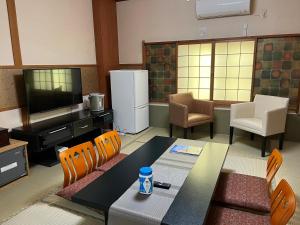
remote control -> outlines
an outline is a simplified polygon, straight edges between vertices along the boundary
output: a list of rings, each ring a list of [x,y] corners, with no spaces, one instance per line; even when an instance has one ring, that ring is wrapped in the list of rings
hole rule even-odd
[[[171,186],[171,184],[169,183],[164,183],[156,181],[154,181],[154,187],[165,189],[169,189]]]

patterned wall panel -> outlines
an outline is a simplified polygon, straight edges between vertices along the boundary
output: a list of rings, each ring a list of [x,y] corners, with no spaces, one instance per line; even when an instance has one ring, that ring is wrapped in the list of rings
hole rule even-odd
[[[277,96],[288,97],[290,98],[290,108],[294,108],[297,106],[298,94],[298,90],[300,78],[300,37],[285,37],[283,38],[272,38],[260,39],[258,40],[256,60],[256,69],[255,73],[254,94],[261,94]]]
[[[176,44],[174,43],[171,44],[168,43],[164,44],[145,44],[146,68],[149,72],[149,94],[150,102],[168,102],[168,95],[171,94],[176,93],[177,78],[176,75]]]

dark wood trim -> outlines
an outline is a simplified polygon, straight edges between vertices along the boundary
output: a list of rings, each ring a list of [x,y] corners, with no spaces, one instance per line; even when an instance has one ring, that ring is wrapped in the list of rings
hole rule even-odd
[[[300,82],[299,80],[298,94],[298,102],[296,110],[296,114],[297,112],[299,115],[300,108],[299,110],[300,106]]]
[[[22,68],[26,68],[24,69],[31,68],[66,68],[83,67],[97,67],[97,65],[95,64],[77,64],[71,65],[73,64],[69,64],[67,65],[24,65],[20,67]]]
[[[179,41],[161,41],[157,42],[144,42],[145,45],[160,44],[175,44]]]
[[[250,101],[253,101],[254,99],[254,94],[255,80],[256,64],[257,50],[258,42],[258,38],[256,38],[255,41],[254,51],[253,62],[252,80],[251,90],[250,97]]]
[[[16,66],[18,65],[10,66],[0,66],[0,69],[24,69],[41,68],[66,68],[83,67],[97,67],[97,65],[95,64],[86,64],[78,65],[80,64],[75,65],[76,64],[72,65],[22,65]]]
[[[210,99],[212,102],[213,98],[214,84],[214,77],[215,61],[215,42],[213,42],[212,45],[211,60],[211,75],[210,82],[211,80],[210,85]]]
[[[118,69],[119,65],[118,39],[117,24],[116,0],[92,0],[93,11],[94,31],[95,36],[96,56],[97,64],[98,68],[99,84],[100,93],[101,92],[105,94],[105,108],[111,108],[111,99],[110,82],[109,71],[111,70]]]
[[[18,28],[16,11],[15,2],[15,0],[6,0],[7,6],[8,15],[10,31],[12,46],[13,55],[14,59],[14,63],[17,67],[18,66],[22,65],[22,60],[20,44]]]
[[[236,37],[238,36],[232,37],[218,38],[206,39],[202,39],[184,40],[167,41],[153,42],[145,42],[146,46],[148,44],[175,44],[173,43],[184,44],[196,43],[215,42],[224,41],[245,40],[261,39],[270,38],[276,38],[293,37],[297,36],[296,37],[300,36],[300,33],[297,33],[293,34],[278,34],[266,35],[248,36],[244,36]]]
[[[9,66],[0,66],[0,69],[20,69],[20,67],[18,66],[13,65]]]
[[[143,64],[119,64],[119,69],[143,69],[144,68]]]
[[[142,64],[144,69],[146,69],[146,56],[147,58],[146,53],[145,42],[143,39],[142,44]]]
[[[176,92],[177,94],[178,86],[178,45],[176,42],[175,52],[176,62],[176,66],[175,64],[176,68],[176,85],[175,83],[176,87]],[[168,101],[166,102],[169,102],[169,98]]]
[[[11,107],[6,107],[0,108],[0,112],[2,112],[16,109],[20,109],[24,106],[15,106]]]

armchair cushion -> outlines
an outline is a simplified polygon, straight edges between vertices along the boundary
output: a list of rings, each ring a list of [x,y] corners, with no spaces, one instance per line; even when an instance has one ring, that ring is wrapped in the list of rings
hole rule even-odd
[[[230,125],[234,127],[238,128],[254,133],[258,134],[263,135],[262,130],[263,127],[262,120],[257,118],[240,118],[232,120],[231,119]]]
[[[206,123],[211,121],[212,119],[213,118],[208,115],[196,113],[189,113],[188,116],[188,127],[190,127],[198,125],[202,123]]]

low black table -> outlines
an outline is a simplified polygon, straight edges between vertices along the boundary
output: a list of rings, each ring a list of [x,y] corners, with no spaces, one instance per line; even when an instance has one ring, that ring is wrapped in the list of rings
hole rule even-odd
[[[193,225],[199,225],[204,223],[220,172],[223,166],[228,150],[228,146],[219,144],[207,143],[195,164],[175,198],[163,219],[161,224],[168,225],[186,224]],[[72,197],[72,201],[76,202],[83,205],[103,211],[105,215],[105,221],[107,224],[109,207],[138,179],[138,171],[141,166],[150,166],[177,140],[174,138],[162,137],[156,136],[142,146],[137,150],[93,182]]]

